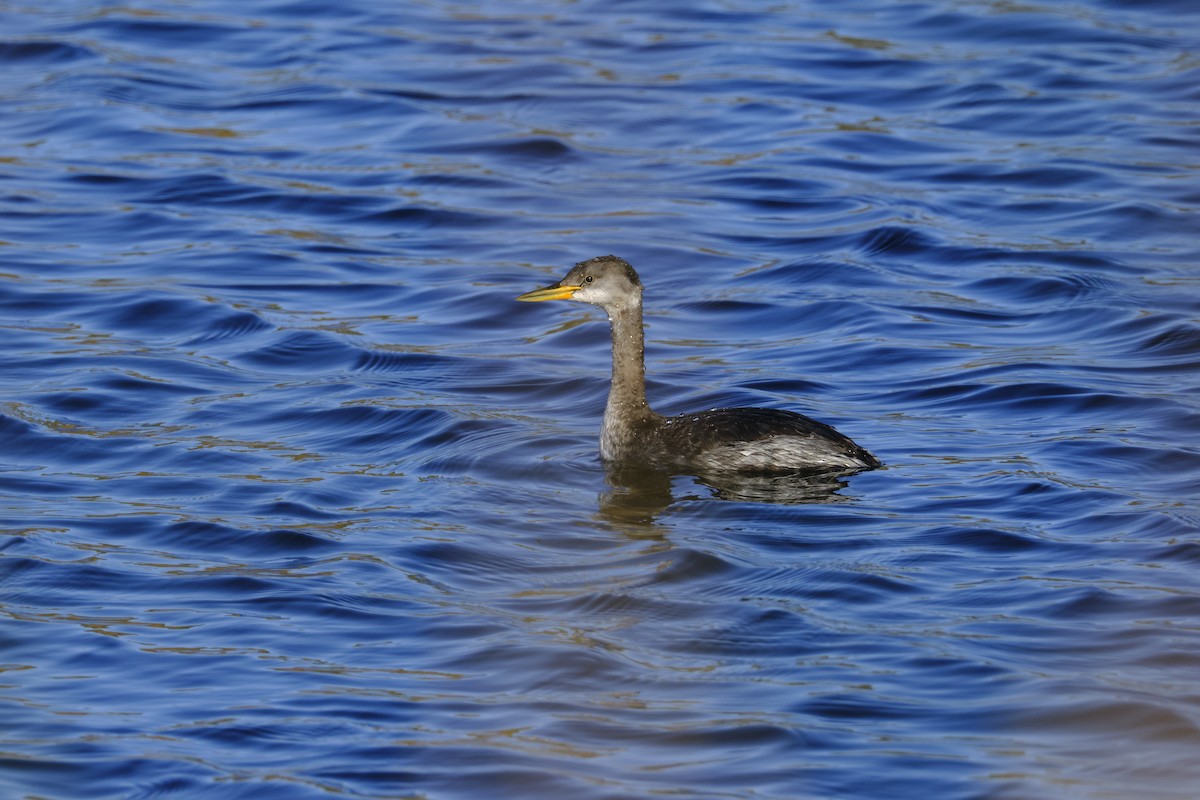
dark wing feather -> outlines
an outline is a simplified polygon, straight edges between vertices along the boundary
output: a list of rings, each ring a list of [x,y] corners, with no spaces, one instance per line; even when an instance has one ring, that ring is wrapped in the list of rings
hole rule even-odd
[[[877,467],[881,464],[874,456],[829,425],[797,413],[784,410],[761,408],[724,408],[667,418],[661,430],[663,443],[668,450],[686,459],[693,457],[700,451],[737,443],[753,441],[779,436],[794,436],[824,440],[830,447],[858,458],[869,466]]]

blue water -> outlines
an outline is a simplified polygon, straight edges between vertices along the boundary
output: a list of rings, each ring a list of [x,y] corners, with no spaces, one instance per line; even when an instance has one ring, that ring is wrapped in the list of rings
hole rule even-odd
[[[990,798],[1192,798],[1200,794],[1200,425],[1200,15],[1192,2],[681,2],[337,3],[150,0],[136,5],[10,3],[0,7],[0,790],[2,798]],[[515,295],[557,279],[576,261],[611,252],[630,260],[646,282],[649,395],[663,413],[739,404],[790,408],[831,423],[882,458],[887,468],[836,481],[649,479],[607,473],[595,454],[610,359],[604,315],[587,305],[515,303]]]

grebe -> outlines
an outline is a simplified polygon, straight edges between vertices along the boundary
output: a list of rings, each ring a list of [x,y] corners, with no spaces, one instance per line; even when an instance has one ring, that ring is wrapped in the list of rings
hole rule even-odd
[[[643,284],[630,264],[611,254],[580,262],[559,283],[518,296],[519,301],[575,300],[599,306],[609,315],[612,338],[612,379],[600,435],[600,457],[609,462],[646,464],[659,467],[693,469],[705,472],[853,472],[882,466],[876,457],[828,425],[790,411],[761,408],[724,408],[670,417],[656,414],[647,403],[645,389],[644,340],[642,305]]]

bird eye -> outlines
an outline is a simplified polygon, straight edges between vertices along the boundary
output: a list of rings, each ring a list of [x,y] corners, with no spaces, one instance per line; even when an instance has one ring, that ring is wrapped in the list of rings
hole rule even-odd
[[[593,277],[589,275],[585,277],[585,283],[592,283],[593,281]]]

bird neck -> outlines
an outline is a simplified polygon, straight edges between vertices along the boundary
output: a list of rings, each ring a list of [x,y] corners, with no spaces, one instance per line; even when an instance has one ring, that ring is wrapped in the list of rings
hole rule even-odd
[[[655,416],[647,404],[645,389],[644,334],[641,304],[610,312],[612,343],[612,379],[605,417],[605,426],[623,421],[635,423]]]

